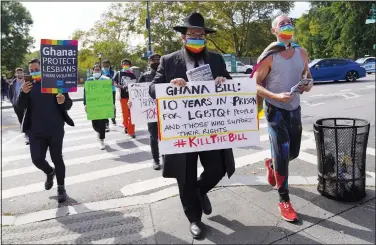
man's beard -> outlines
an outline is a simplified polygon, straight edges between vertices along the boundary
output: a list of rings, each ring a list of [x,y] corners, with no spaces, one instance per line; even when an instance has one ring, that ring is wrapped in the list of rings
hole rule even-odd
[[[207,56],[207,50],[205,46],[204,48],[201,52],[197,53],[194,53],[189,50],[185,47],[184,48],[185,52],[184,52],[188,59],[193,61],[197,61],[197,62],[201,60],[205,60],[205,59]]]

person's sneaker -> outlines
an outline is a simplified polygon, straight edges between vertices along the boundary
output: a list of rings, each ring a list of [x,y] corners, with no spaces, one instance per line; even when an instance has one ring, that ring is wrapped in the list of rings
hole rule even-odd
[[[104,140],[99,140],[100,148],[102,150],[106,149],[105,148]]]
[[[67,196],[66,191],[64,186],[60,187],[59,185],[57,189],[58,196],[57,198],[59,203],[65,202],[67,198]]]
[[[132,137],[131,138],[135,139],[136,137],[136,135],[134,134],[130,136]]]
[[[290,202],[282,202],[278,204],[278,208],[283,219],[290,222],[294,222],[298,221],[298,217]]]
[[[114,126],[118,125],[116,124],[116,120],[115,119],[111,119],[113,127]]]
[[[25,140],[25,144],[28,145],[29,145],[29,138],[26,134],[24,137]]]
[[[124,133],[127,134],[128,134],[128,132],[127,128],[124,128]]]
[[[106,124],[105,132],[109,132],[110,131],[109,124]]]
[[[153,169],[156,170],[160,170],[161,167],[159,162],[155,161],[153,163]]]
[[[56,172],[54,168],[53,171],[51,174],[46,174],[45,188],[46,190],[50,190],[53,186],[54,182],[53,181],[56,174]]]
[[[271,186],[275,186],[276,185],[276,181],[274,171],[271,167],[271,165],[272,159],[265,159],[265,164],[267,171],[267,178],[268,182]]]

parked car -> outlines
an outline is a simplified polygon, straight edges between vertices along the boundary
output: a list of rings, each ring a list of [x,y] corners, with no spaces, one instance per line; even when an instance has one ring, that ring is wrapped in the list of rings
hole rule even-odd
[[[359,78],[366,77],[366,70],[357,63],[351,60],[346,59],[332,58],[327,59],[316,59],[310,62],[309,65],[310,71],[312,75],[314,82],[321,81],[337,81],[344,80],[350,82],[355,82]]]
[[[253,70],[253,66],[251,65],[246,65],[239,61],[236,61],[236,72],[239,73],[251,74]],[[231,62],[226,62],[226,67],[228,72],[230,72],[232,71],[231,66]]]
[[[376,73],[376,61],[375,57],[371,57],[370,56],[362,58],[356,60],[355,62],[359,64],[363,67],[364,67],[367,73],[370,74],[372,73]]]

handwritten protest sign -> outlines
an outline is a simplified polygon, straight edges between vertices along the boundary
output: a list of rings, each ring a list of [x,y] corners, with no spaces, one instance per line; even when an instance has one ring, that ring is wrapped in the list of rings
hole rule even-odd
[[[56,40],[42,39],[41,42],[41,81],[41,93],[50,93],[54,94],[72,92],[77,92],[78,70],[77,60],[78,54],[78,40]]]
[[[161,154],[172,154],[188,152],[202,151],[250,146],[259,144],[259,132],[257,114],[256,83],[254,79],[248,78],[240,78],[226,81],[224,84],[215,85],[214,81],[188,83],[186,87],[179,87],[169,84],[157,84],[156,88],[159,134],[160,141],[159,146]]]
[[[85,84],[86,107],[87,115],[87,120],[95,120],[113,118],[114,116],[114,110],[112,88],[112,80],[93,80],[91,81],[86,81]]]
[[[129,87],[129,97],[132,103],[131,111],[132,119],[132,123],[137,125],[152,122],[157,122],[157,116],[155,100],[150,97],[149,92],[149,87],[150,83],[133,83],[128,85]]]

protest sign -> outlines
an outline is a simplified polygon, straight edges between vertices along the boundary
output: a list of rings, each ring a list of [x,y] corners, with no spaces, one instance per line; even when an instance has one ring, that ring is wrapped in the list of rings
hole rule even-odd
[[[138,125],[151,122],[156,122],[157,120],[156,107],[155,100],[150,97],[149,92],[149,87],[150,83],[133,83],[128,85],[129,87],[129,97],[132,103],[131,111],[132,119],[132,123]]]
[[[85,90],[86,104],[87,120],[95,120],[113,118],[114,116],[114,110],[112,88],[112,80],[91,80],[85,82]]]
[[[189,82],[200,81],[207,81],[214,80],[213,78],[211,69],[209,64],[207,64],[193,69],[186,72],[187,77]]]
[[[170,84],[156,84],[156,89],[159,133],[159,149],[162,154],[172,154],[190,152],[232,148],[250,146],[259,144],[259,132],[257,116],[256,82],[251,78],[239,78],[237,79],[229,80],[222,84],[216,85],[214,81],[201,81],[193,83],[189,83],[184,87],[180,87]]]
[[[129,74],[131,73],[121,71],[119,74],[120,78],[119,81],[120,79],[120,85],[127,85],[131,83],[135,83],[136,81],[134,78],[132,81],[131,76],[132,75],[133,77],[133,74]]]
[[[77,92],[78,70],[77,58],[78,56],[78,40],[56,40],[42,39],[40,51],[41,55],[41,93],[50,93],[54,94],[72,92]]]

